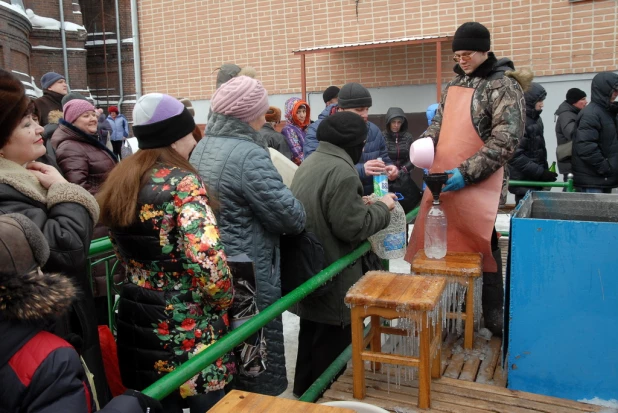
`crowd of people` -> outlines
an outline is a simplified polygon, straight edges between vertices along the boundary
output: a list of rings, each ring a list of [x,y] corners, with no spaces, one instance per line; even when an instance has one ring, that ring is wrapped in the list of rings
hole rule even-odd
[[[353,82],[327,88],[322,95],[326,107],[312,123],[309,102],[293,96],[284,103],[285,126],[279,132],[282,110],[269,104],[268,95],[253,69],[226,63],[220,68],[204,134],[196,125],[191,102],[155,92],[140,97],[133,108],[132,129],[140,151],[123,159],[121,149],[129,134],[129,123],[116,106],[108,107],[108,117],[80,94],[70,93],[64,77],[51,71],[41,78],[44,96],[31,102],[21,82],[8,71],[0,70],[0,256],[6,264],[0,271],[0,336],[8,338],[0,344],[0,379],[7,388],[1,399],[9,411],[143,412],[205,412],[220,400],[230,387],[276,396],[287,388],[282,319],[277,317],[261,329],[250,364],[233,352],[223,355],[159,402],[139,392],[225,336],[239,320],[234,312],[235,275],[230,269],[231,257],[246,256],[252,263],[255,309],[259,313],[281,297],[280,237],[310,232],[323,246],[326,266],[355,249],[363,240],[388,226],[398,192],[404,194],[405,210],[421,206],[405,259],[410,261],[423,244],[424,217],[432,199],[428,190],[423,194],[413,179],[409,148],[417,138],[432,138],[436,157],[429,172],[448,172],[442,201],[449,219],[449,250],[483,252],[483,310],[485,325],[495,334],[502,334],[504,288],[495,219],[507,179],[555,181],[559,175],[548,167],[541,113],[547,94],[527,70],[516,71],[512,60],[496,57],[490,47],[490,32],[478,22],[460,25],[453,38],[454,79],[444,88],[441,101],[427,109],[429,125],[421,137],[410,134],[406,113],[398,106],[387,109],[384,131],[368,119],[373,100],[368,88]],[[571,88],[556,113],[558,171],[575,175],[575,185],[583,192],[608,192],[618,186],[617,74],[606,72],[594,76],[590,105],[584,91]],[[364,264],[360,260],[344,270],[320,295],[309,295],[290,310],[300,317],[299,345],[293,392],[300,397],[351,342],[350,314],[343,300],[348,289],[364,274]],[[88,276],[88,249],[92,239],[109,235],[126,280],[120,294],[117,318],[117,352],[122,384],[132,390],[113,395],[108,384],[96,325],[105,324],[106,304]],[[271,148],[290,160],[297,168],[290,186],[285,184],[267,149]],[[386,174],[391,193],[372,199],[374,176]],[[510,187],[518,202],[528,189]]]

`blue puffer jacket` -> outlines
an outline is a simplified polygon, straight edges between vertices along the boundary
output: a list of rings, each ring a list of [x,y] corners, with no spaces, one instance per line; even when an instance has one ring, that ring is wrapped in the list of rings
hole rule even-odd
[[[282,178],[274,166],[266,149],[261,144],[261,136],[247,124],[233,117],[212,112],[203,140],[198,143],[191,156],[190,161],[198,171],[208,189],[210,196],[215,200],[213,209],[215,213],[226,255],[231,256],[246,254],[254,263],[257,288],[257,307],[261,311],[281,297],[279,239],[281,234],[298,234],[304,229],[306,218],[304,207],[283,183]],[[267,353],[267,369],[257,377],[238,376],[237,389],[277,396],[287,388],[282,322],[279,316],[264,327]]]
[[[106,117],[108,122],[112,128],[111,137],[110,135],[110,140],[114,141],[118,141],[128,137],[128,122],[125,116],[120,114],[114,119],[110,116]]]
[[[385,140],[383,135],[379,128],[371,122],[367,122],[368,134],[361,159],[355,166],[363,185],[364,195],[368,195],[373,193],[373,177],[365,175],[364,167],[364,163],[370,160],[381,158],[388,165],[392,165],[393,163],[389,156]],[[317,129],[322,120],[329,116],[336,111],[337,104],[332,104],[325,108],[319,116],[317,121],[309,125],[305,138],[305,145],[303,149],[305,159],[316,150],[319,142],[316,135]]]

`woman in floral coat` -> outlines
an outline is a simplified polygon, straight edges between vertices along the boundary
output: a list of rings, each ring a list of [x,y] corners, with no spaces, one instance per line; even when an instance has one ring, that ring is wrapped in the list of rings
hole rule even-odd
[[[206,188],[187,159],[196,144],[192,134],[195,124],[190,114],[181,102],[167,95],[149,94],[139,99],[134,109],[134,133],[141,149],[113,170],[97,197],[101,207],[101,221],[110,228],[111,238],[119,258],[126,267],[129,283],[123,287],[118,310],[118,354],[123,384],[131,388],[143,389],[218,340],[229,330],[228,310],[233,299],[233,288],[215,217],[210,207]],[[231,355],[225,355],[188,381],[162,401],[166,412],[181,412],[187,405],[193,413],[206,411],[224,396],[224,385],[231,381],[235,366]]]

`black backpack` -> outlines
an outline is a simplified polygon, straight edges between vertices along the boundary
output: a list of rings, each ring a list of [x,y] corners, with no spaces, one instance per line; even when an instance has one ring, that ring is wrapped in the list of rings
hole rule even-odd
[[[323,247],[316,235],[310,232],[303,230],[300,234],[294,235],[285,234],[281,236],[280,242],[281,260],[280,266],[281,270],[281,285],[282,295],[287,294],[311,278],[326,267],[325,256]],[[317,296],[321,295],[326,291],[329,281],[316,290],[312,295]]]

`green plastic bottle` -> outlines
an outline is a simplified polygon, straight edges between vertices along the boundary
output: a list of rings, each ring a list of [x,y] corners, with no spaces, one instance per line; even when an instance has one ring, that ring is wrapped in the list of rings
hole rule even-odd
[[[549,170],[550,172],[554,172],[555,174],[556,170],[556,162],[554,161],[550,167]]]

